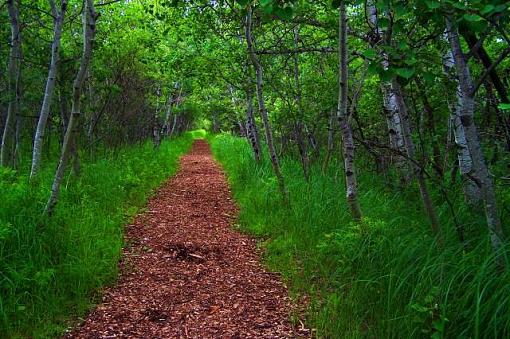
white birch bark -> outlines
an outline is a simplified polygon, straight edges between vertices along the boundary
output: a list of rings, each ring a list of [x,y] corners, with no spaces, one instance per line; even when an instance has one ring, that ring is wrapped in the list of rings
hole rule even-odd
[[[405,158],[401,155],[406,153],[401,121],[396,97],[392,87],[391,82],[386,82],[382,81],[381,89],[383,96],[383,102],[390,143],[390,148],[394,151],[391,158],[395,165],[401,172],[403,181],[407,183],[410,179],[408,164]],[[384,33],[378,24],[377,10],[374,3],[370,2],[367,9],[368,11],[368,19],[374,30],[371,44],[374,48],[378,42],[383,38]],[[389,57],[385,51],[381,52],[382,60],[381,64],[384,70],[389,69]]]
[[[445,71],[451,80],[454,80],[457,84],[456,98],[457,100],[455,105],[450,105],[450,121],[449,121],[453,135],[457,153],[457,157],[460,173],[463,177],[463,187],[466,199],[469,204],[474,205],[480,201],[481,197],[481,190],[474,181],[466,177],[473,169],[473,162],[467,141],[464,127],[462,123],[460,113],[462,109],[462,103],[465,102],[463,95],[463,91],[458,80],[452,75],[452,71],[455,67],[455,61],[452,50],[448,49],[443,57],[443,66]],[[446,31],[445,36],[446,40],[450,40]]]
[[[57,74],[57,70],[59,58],[59,52],[61,43],[61,39],[65,14],[67,7],[67,0],[62,0],[61,5],[60,12],[58,11],[54,0],[50,0],[51,9],[54,20],[54,36],[51,48],[51,58],[46,85],[42,106],[40,111],[39,118],[34,140],[32,162],[30,178],[35,178],[40,167],[42,151],[43,140],[52,100],[54,92]]]
[[[484,203],[486,218],[492,246],[495,252],[499,252],[503,246],[504,242],[504,235],[496,204],[496,199],[492,180],[488,171],[478,135],[474,119],[474,110],[475,106],[473,94],[474,83],[473,83],[468,65],[465,60],[457,30],[447,18],[447,25],[448,39],[450,44],[458,80],[459,93],[456,113],[464,130],[465,139],[471,156],[472,165],[470,171],[463,175],[474,182],[480,189],[481,195],[481,199]],[[498,263],[504,266],[504,259],[502,255],[498,255]]]
[[[9,140],[13,138],[14,134],[13,127],[18,108],[18,89],[20,69],[21,49],[21,41],[19,15],[19,10],[15,0],[7,0],[7,6],[11,29],[11,45],[7,72],[8,79],[9,99],[7,115],[0,147],[0,166],[8,166],[9,160]]]
[[[346,197],[354,220],[360,221],[362,217],[357,195],[357,178],[355,166],[355,149],[351,125],[349,124],[348,105],[348,68],[347,51],[348,47],[347,42],[347,23],[345,1],[343,0],[340,3],[339,30],[339,93],[337,117],[339,122],[342,139],[343,152],[344,156],[344,169],[346,181]]]
[[[72,107],[70,116],[63,142],[61,154],[57,169],[51,189],[51,194],[46,206],[45,211],[50,215],[57,202],[61,184],[68,161],[70,153],[73,147],[73,142],[77,121],[81,114],[81,100],[83,84],[92,55],[92,49],[95,36],[97,15],[95,11],[93,0],[84,0],[84,6],[82,15],[83,27],[83,51],[79,68],[73,84]]]
[[[246,94],[247,106],[246,128],[247,136],[253,149],[255,159],[258,164],[261,160],[261,149],[260,144],[259,135],[253,111],[253,91],[251,82],[248,79],[247,84]]]

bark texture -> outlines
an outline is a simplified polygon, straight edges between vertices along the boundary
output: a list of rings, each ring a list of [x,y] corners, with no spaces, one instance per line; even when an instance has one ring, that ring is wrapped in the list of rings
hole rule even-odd
[[[390,147],[392,151],[391,160],[399,170],[401,172],[402,180],[405,184],[411,180],[409,171],[408,162],[402,154],[406,153],[402,127],[396,95],[392,86],[391,82],[382,81],[381,89],[383,96],[383,103],[385,116],[389,135]],[[378,20],[378,13],[374,2],[371,2],[367,7],[369,21],[373,28],[369,41],[372,47],[375,47],[383,37],[388,40],[389,36],[384,37],[384,31],[379,27]],[[383,51],[381,52],[382,62],[381,66],[386,70],[389,68],[389,57],[387,53]]]
[[[73,84],[72,107],[70,116],[63,142],[61,154],[57,169],[52,186],[50,197],[46,205],[45,211],[50,215],[57,202],[61,184],[68,161],[70,152],[77,152],[74,140],[75,137],[76,125],[81,114],[81,100],[83,84],[92,55],[92,50],[96,27],[96,21],[97,15],[95,11],[93,0],[84,0],[84,7],[82,16],[83,24],[83,51],[79,68]]]
[[[496,205],[496,201],[493,184],[487,168],[478,135],[474,119],[474,98],[472,94],[474,85],[471,76],[469,68],[465,60],[457,30],[448,18],[447,23],[448,39],[450,44],[458,80],[458,90],[459,88],[457,107],[455,114],[456,120],[464,130],[465,143],[471,156],[470,169],[460,162],[463,160],[459,157],[459,166],[464,176],[473,181],[480,190],[485,209],[486,217],[492,245],[496,252],[500,251],[504,243],[504,236]],[[500,256],[499,264],[502,265],[502,256]]]
[[[361,209],[358,201],[357,192],[357,179],[355,165],[355,148],[352,130],[349,120],[348,109],[348,79],[347,40],[347,19],[346,14],[345,1],[340,1],[339,31],[339,95],[337,115],[341,132],[344,162],[344,167],[346,182],[346,197],[354,220],[360,221],[362,217]]]
[[[246,133],[254,154],[255,159],[258,164],[261,160],[261,150],[258,129],[255,120],[253,109],[253,89],[252,85],[250,81],[248,81],[246,91],[247,102]]]
[[[30,177],[34,179],[40,167],[43,142],[44,135],[49,114],[56,83],[59,54],[64,19],[67,8],[67,0],[62,0],[61,2],[60,11],[57,10],[55,0],[50,0],[50,3],[54,20],[54,35],[51,47],[51,58],[46,85],[42,106],[39,114],[39,118],[34,140],[32,162]]]

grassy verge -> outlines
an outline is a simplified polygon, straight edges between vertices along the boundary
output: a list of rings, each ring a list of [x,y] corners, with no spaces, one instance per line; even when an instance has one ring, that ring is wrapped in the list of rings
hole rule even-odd
[[[416,186],[403,190],[389,190],[378,175],[370,173],[361,166],[360,189],[360,200],[365,217],[361,224],[352,224],[344,196],[342,166],[334,161],[324,174],[318,165],[312,166],[310,182],[304,181],[299,161],[287,157],[281,161],[291,200],[290,208],[282,205],[267,156],[262,165],[255,165],[249,146],[245,140],[227,135],[220,135],[210,138],[214,155],[224,165],[236,199],[241,206],[240,223],[245,230],[262,238],[267,264],[273,269],[282,272],[291,287],[292,296],[308,295],[311,302],[308,312],[309,325],[315,328],[319,338],[427,338],[456,337],[461,338],[510,337],[510,274],[508,270],[501,274],[497,272],[483,227],[485,221],[475,214],[470,214],[460,197],[452,197],[456,214],[469,236],[466,251],[458,242],[450,216],[450,207],[440,200],[440,193],[433,191],[447,241],[443,248],[439,248],[429,230],[428,221],[423,213]]]
[[[177,170],[179,156],[188,150],[194,136],[189,134],[163,143],[159,149],[154,151],[151,143],[123,148],[114,152],[107,150],[101,160],[82,158],[82,172],[79,178],[69,177],[65,179],[57,207],[51,219],[42,214],[49,192],[55,164],[49,164],[40,174],[40,182],[30,185],[27,177],[6,169],[0,169],[0,189],[2,201],[0,205],[0,337],[30,337],[41,338],[58,336],[66,327],[72,317],[83,315],[91,306],[92,301],[101,287],[114,281],[117,274],[117,264],[123,242],[123,226],[144,204],[153,189]]]

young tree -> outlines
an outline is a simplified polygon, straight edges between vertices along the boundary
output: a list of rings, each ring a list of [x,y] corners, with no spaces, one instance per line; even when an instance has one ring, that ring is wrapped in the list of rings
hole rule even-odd
[[[67,165],[69,156],[74,142],[76,125],[81,114],[81,100],[83,83],[92,57],[92,50],[96,29],[96,22],[97,16],[94,5],[93,0],[84,0],[82,16],[83,30],[83,51],[78,71],[73,84],[72,105],[71,112],[64,139],[60,158],[52,186],[51,190],[51,194],[46,205],[45,211],[49,214],[51,214],[57,202],[61,184]]]
[[[257,95],[259,107],[259,112],[263,122],[268,149],[272,166],[279,185],[279,187],[285,201],[288,201],[288,194],[286,190],[284,179],[282,175],[278,158],[274,145],[273,134],[269,120],[267,110],[264,99],[263,88],[263,71],[262,66],[255,52],[255,48],[253,44],[252,21],[252,16],[253,10],[250,3],[247,7],[247,11],[245,25],[245,32],[249,56],[253,64],[256,74],[256,81]]]
[[[481,199],[484,204],[486,217],[492,245],[495,251],[499,252],[503,246],[504,242],[504,237],[500,219],[498,213],[496,203],[496,197],[494,191],[493,183],[487,168],[481,146],[474,118],[474,111],[475,107],[474,94],[475,85],[471,77],[471,73],[468,65],[465,60],[457,29],[453,24],[451,18],[446,18],[448,39],[450,44],[458,80],[458,99],[455,113],[456,117],[456,123],[460,124],[464,132],[464,142],[470,157],[469,161],[459,156],[459,165],[461,172],[468,180],[472,180],[480,189],[481,195]],[[503,265],[503,258],[500,256],[499,264]]]
[[[347,26],[346,7],[345,0],[340,1],[339,18],[339,91],[337,115],[339,123],[342,139],[342,143],[344,159],[344,169],[346,181],[346,197],[354,220],[360,221],[362,217],[361,209],[358,201],[357,188],[357,178],[355,166],[355,148],[351,125],[349,121],[348,106],[348,61]]]
[[[61,0],[60,11],[57,8],[55,0],[50,0],[51,11],[54,22],[54,28],[53,39],[51,47],[51,58],[42,106],[39,114],[39,118],[34,140],[32,162],[30,177],[33,178],[36,176],[40,166],[43,140],[52,100],[57,76],[57,69],[58,65],[63,25],[68,2],[67,0]]]

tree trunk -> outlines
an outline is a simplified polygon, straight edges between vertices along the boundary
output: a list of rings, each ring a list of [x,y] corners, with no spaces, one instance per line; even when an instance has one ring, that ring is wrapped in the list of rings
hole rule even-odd
[[[308,151],[306,145],[304,141],[303,132],[303,122],[302,93],[301,86],[299,78],[299,57],[298,53],[294,53],[294,78],[296,89],[296,95],[295,99],[297,108],[297,119],[294,130],[295,130],[295,136],[301,160],[304,176],[307,181],[309,180],[309,164]],[[299,28],[297,25],[294,30],[294,49],[298,49],[299,33]]]
[[[510,103],[508,96],[507,91],[503,83],[494,68],[489,73],[490,78],[496,89],[500,98],[501,102],[506,103]],[[475,54],[477,58],[481,61],[483,65],[486,70],[490,69],[493,63],[490,57],[482,45],[478,49]],[[478,39],[475,34],[469,31],[463,31],[462,35],[468,44],[470,49],[474,48],[478,41]]]
[[[392,153],[390,156],[392,161],[401,174],[401,179],[404,184],[411,180],[411,175],[409,172],[408,161],[400,154],[405,154],[405,141],[404,143],[401,121],[395,96],[390,82],[382,81],[381,89],[383,96],[384,111],[389,135],[390,147]],[[370,41],[371,46],[374,47],[378,45],[383,36],[383,31],[379,27],[376,5],[372,1],[368,6],[368,14],[369,22],[374,26],[374,32]],[[381,52],[382,60],[382,66],[386,71],[389,67],[389,57],[387,53],[383,51]],[[389,35],[385,40],[389,40]]]
[[[161,143],[161,139],[159,119],[159,111],[160,110],[156,109],[153,116],[153,139],[154,149],[158,149]]]
[[[456,122],[460,124],[465,132],[465,142],[471,157],[470,168],[466,168],[459,157],[459,166],[466,177],[475,182],[480,189],[485,207],[485,212],[492,245],[493,249],[498,252],[502,249],[504,242],[504,236],[496,205],[496,199],[492,180],[489,174],[478,136],[474,118],[474,110],[475,104],[472,92],[474,85],[470,73],[469,67],[465,60],[457,30],[452,24],[449,18],[447,18],[447,26],[448,36],[455,67],[457,73],[459,94],[458,95],[457,109],[455,114],[456,118]],[[504,265],[503,256],[499,254],[498,261],[499,265]]]
[[[19,109],[18,104],[19,103],[18,96],[18,85],[20,70],[21,48],[21,41],[19,15],[19,9],[15,0],[7,0],[7,5],[11,28],[11,45],[8,66],[8,80],[9,97],[8,110],[0,147],[0,167],[4,166],[8,166],[11,162],[12,151],[9,148],[9,144],[12,144],[14,134],[13,129],[16,117]]]
[[[253,111],[253,88],[251,83],[248,79],[247,84],[246,92],[247,100],[247,113],[246,130],[247,136],[251,144],[255,159],[258,164],[261,160],[261,149],[260,145],[258,129],[257,128]]]
[[[170,136],[172,132],[172,116],[174,103],[176,99],[173,93],[170,93],[168,99],[167,110],[165,118],[164,130],[166,136]],[[178,83],[175,84],[175,90],[179,89],[179,92],[174,94],[178,97],[180,97],[180,92],[181,94],[182,89]]]
[[[403,91],[395,77],[389,82],[383,84],[383,94],[385,103],[386,116],[390,137],[390,145],[394,150],[406,155],[407,159],[400,155],[397,156],[397,167],[401,170],[403,183],[408,183],[411,179],[411,174],[409,168],[417,176],[420,192],[423,204],[431,225],[432,230],[438,237],[442,243],[442,236],[437,215],[433,206],[422,169],[414,160],[415,152],[415,147],[412,138],[412,132],[407,107],[405,103]],[[370,20],[377,32],[377,36],[381,34],[377,24],[377,14],[375,6],[371,5],[369,9],[370,13]],[[383,68],[388,69],[390,65],[389,62],[389,56],[383,52]],[[391,36],[387,35],[385,40],[387,44],[391,44]]]
[[[83,21],[83,52],[78,72],[74,81],[73,85],[72,106],[71,113],[64,138],[61,155],[52,186],[51,194],[46,206],[45,211],[49,214],[51,214],[57,202],[61,184],[68,161],[69,156],[75,145],[73,140],[75,136],[75,126],[81,114],[81,102],[82,89],[85,77],[92,55],[92,49],[95,36],[97,15],[95,11],[93,0],[84,0],[84,6],[82,15]]]
[[[343,0],[340,3],[339,30],[339,89],[338,108],[337,115],[341,132],[344,161],[344,167],[346,182],[346,195],[347,201],[351,209],[352,216],[355,221],[361,221],[362,215],[360,206],[358,201],[357,188],[357,178],[355,166],[355,148],[351,125],[349,124],[348,105],[348,87],[347,32],[347,22],[345,1]]]
[[[406,154],[409,160],[415,176],[417,176],[420,193],[425,211],[429,219],[432,231],[437,235],[440,242],[443,242],[441,229],[440,226],[439,221],[428,190],[423,170],[415,161],[415,147],[412,138],[412,132],[407,107],[404,100],[404,94],[402,89],[396,79],[393,79],[391,84],[393,93],[395,97],[402,125],[403,137],[405,144]]]
[[[473,170],[473,161],[471,152],[467,140],[465,128],[461,120],[460,112],[464,104],[474,106],[474,101],[469,99],[466,100],[465,96],[471,95],[463,92],[459,79],[454,79],[451,73],[456,64],[453,49],[449,49],[443,57],[443,65],[448,77],[457,83],[457,101],[456,105],[451,104],[450,111],[450,124],[453,134],[457,152],[458,166],[463,179],[463,188],[465,197],[468,204],[475,206],[479,203],[482,197],[481,187],[467,175]],[[447,32],[445,37],[449,40],[449,33]],[[474,111],[474,107],[471,109]]]
[[[55,2],[55,0],[50,0],[51,9],[54,17],[54,36],[51,48],[51,58],[43,101],[39,116],[39,118],[34,140],[32,163],[30,177],[31,179],[35,177],[40,167],[42,151],[43,139],[53,96],[57,74],[57,70],[63,25],[65,14],[67,7],[67,0],[62,0],[60,12],[58,12]]]
[[[248,51],[248,53],[255,69],[257,82],[256,83],[258,103],[259,105],[259,110],[263,123],[265,131],[265,135],[270,157],[271,162],[280,190],[285,202],[288,202],[288,194],[286,190],[284,179],[282,175],[278,158],[274,145],[272,130],[269,121],[268,115],[263,96],[263,75],[262,77],[263,70],[254,48],[253,44],[252,27],[252,8],[249,4],[247,13],[245,29]]]

